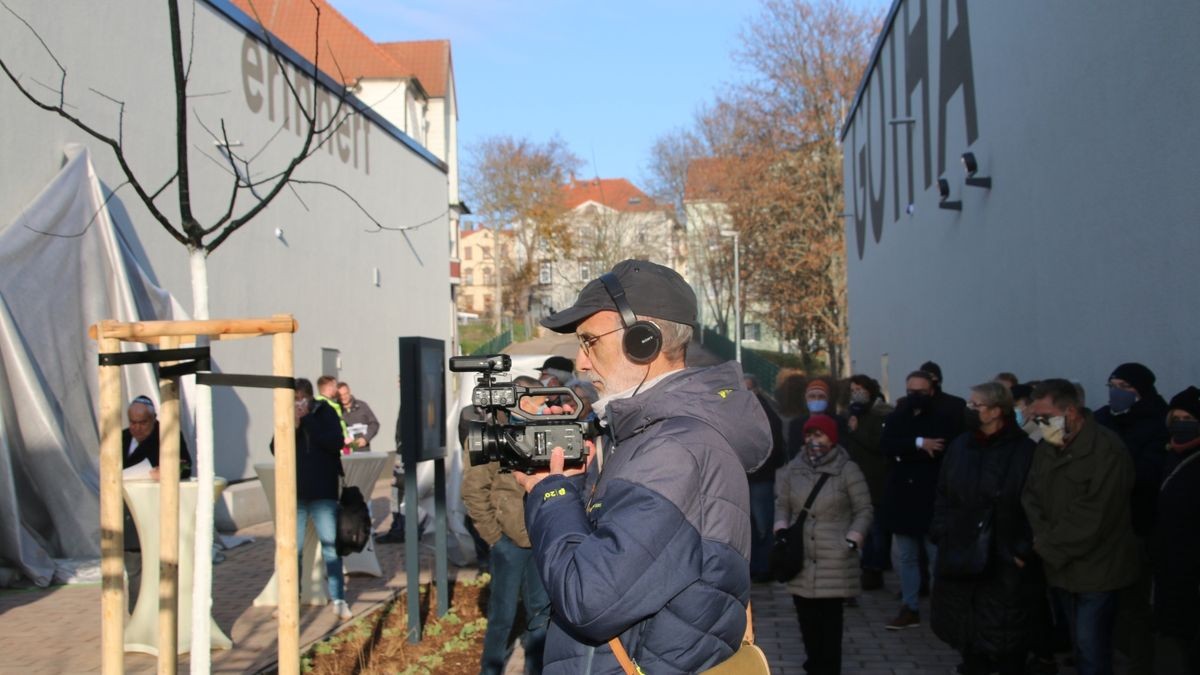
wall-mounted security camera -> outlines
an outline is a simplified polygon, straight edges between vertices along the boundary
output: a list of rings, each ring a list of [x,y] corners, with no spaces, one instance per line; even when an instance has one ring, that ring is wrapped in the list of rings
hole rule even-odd
[[[961,157],[962,163],[966,172],[967,176],[965,180],[966,185],[988,189],[992,188],[992,181],[991,177],[976,176],[979,168],[977,160],[973,152],[964,152]]]
[[[962,201],[948,201],[950,196],[950,188],[948,180],[944,178],[938,178],[937,182],[940,199],[939,208],[943,209],[961,211],[962,209]]]

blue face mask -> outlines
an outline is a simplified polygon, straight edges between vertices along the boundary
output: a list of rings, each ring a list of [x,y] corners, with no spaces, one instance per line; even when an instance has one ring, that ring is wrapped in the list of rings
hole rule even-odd
[[[1024,414],[1020,408],[1014,408],[1016,423],[1018,427],[1023,427],[1026,421],[1024,415]]]
[[[1110,411],[1114,414],[1122,414],[1128,412],[1137,400],[1137,393],[1110,386],[1109,391],[1109,405]]]
[[[818,400],[807,401],[807,406],[810,412],[814,414],[824,413],[828,405],[828,401],[819,399]]]

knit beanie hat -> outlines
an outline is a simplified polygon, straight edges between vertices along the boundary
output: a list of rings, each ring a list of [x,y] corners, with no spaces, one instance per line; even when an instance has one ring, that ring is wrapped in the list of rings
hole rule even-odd
[[[1187,412],[1200,421],[1200,389],[1195,386],[1189,386],[1188,388],[1176,394],[1171,400],[1169,404],[1169,410],[1181,410]]]
[[[822,391],[826,396],[828,398],[830,394],[830,387],[824,380],[818,379],[813,379],[807,384],[806,393],[810,391],[817,390]]]
[[[1152,371],[1141,363],[1131,362],[1119,365],[1108,378],[1124,380],[1134,387],[1142,398],[1149,398],[1158,393],[1155,387],[1156,378]]]
[[[816,429],[822,431],[830,440],[835,446],[838,442],[838,434],[837,423],[832,417],[821,414],[816,414],[809,417],[803,427],[803,432],[806,436],[811,429]]]

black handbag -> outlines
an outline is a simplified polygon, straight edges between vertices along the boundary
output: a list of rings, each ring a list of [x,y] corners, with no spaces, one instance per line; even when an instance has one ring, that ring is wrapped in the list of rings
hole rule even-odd
[[[807,515],[819,492],[830,476],[828,473],[822,473],[809,494],[795,522],[776,536],[776,541],[770,553],[768,562],[771,576],[777,581],[783,583],[791,580],[802,570],[804,563],[804,529]]]
[[[1013,462],[1012,451],[1009,451],[1004,471],[992,500],[988,504],[956,511],[948,525],[946,533],[938,543],[935,571],[938,578],[957,579],[970,579],[982,576],[988,568],[993,548],[995,512]]]

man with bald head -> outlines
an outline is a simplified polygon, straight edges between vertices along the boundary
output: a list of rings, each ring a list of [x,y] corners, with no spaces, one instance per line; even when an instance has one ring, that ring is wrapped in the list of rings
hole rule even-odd
[[[144,395],[134,398],[126,411],[130,426],[122,432],[123,468],[130,468],[147,460],[155,470],[159,465],[159,443],[160,435],[155,406],[151,399]],[[191,459],[184,436],[181,431],[179,439],[181,478],[189,478],[191,471]]]

